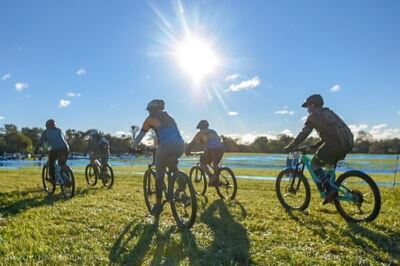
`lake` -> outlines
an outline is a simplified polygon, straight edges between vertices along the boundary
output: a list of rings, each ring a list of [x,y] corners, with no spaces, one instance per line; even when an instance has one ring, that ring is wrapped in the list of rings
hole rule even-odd
[[[345,160],[339,163],[338,171],[345,171],[351,169],[356,169],[371,173],[390,174],[395,172],[396,155],[356,154],[352,154],[347,156]],[[287,154],[231,154],[227,153],[224,157],[222,164],[232,168],[253,169],[263,169],[278,170],[285,167]],[[109,163],[114,166],[144,166],[148,164],[150,159],[149,157],[139,156],[123,159],[116,157],[110,157]],[[39,166],[41,164],[39,161],[25,160],[10,160],[6,161],[0,161],[0,168],[10,168],[17,169],[23,167]],[[194,156],[188,157],[183,156],[180,160],[179,166],[183,168],[188,168],[194,165],[198,162],[199,158]],[[80,167],[85,166],[88,162],[88,158],[81,158],[77,159],[69,160],[68,163],[71,167]],[[400,171],[400,166],[399,164],[397,171]]]

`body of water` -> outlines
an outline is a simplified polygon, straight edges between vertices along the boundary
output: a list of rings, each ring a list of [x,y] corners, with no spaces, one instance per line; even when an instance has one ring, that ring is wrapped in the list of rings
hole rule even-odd
[[[337,171],[346,171],[350,169],[356,169],[370,173],[393,174],[395,170],[396,159],[396,155],[380,155],[357,154],[353,155],[348,155],[345,161],[340,162]],[[233,154],[235,155],[227,154],[224,158],[222,164],[232,168],[251,169],[263,169],[278,170],[285,167],[287,155],[283,154]],[[146,166],[150,161],[149,157],[141,156],[123,159],[116,157],[110,157],[109,163],[114,166]],[[32,160],[7,160],[5,161],[0,161],[0,168],[12,168],[17,169],[23,167],[41,166],[43,162]],[[200,157],[184,157],[180,159],[179,166],[183,168],[188,168],[198,163]],[[88,158],[81,158],[79,159],[68,160],[68,164],[72,167],[82,167],[88,164]],[[400,166],[399,164],[397,171],[400,171]]]

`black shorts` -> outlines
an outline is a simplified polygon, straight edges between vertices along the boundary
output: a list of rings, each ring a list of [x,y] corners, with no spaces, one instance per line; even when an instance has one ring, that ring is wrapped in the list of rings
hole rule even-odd
[[[220,148],[209,149],[204,152],[200,158],[200,162],[204,164],[211,164],[211,163],[215,164],[219,164],[222,158],[224,153],[224,149],[222,147]]]
[[[339,148],[332,148],[335,146],[331,145],[323,144],[317,151],[315,155],[312,160],[312,163],[321,167],[330,166],[334,166],[335,168],[338,161],[343,160],[350,151],[347,150],[349,149]]]

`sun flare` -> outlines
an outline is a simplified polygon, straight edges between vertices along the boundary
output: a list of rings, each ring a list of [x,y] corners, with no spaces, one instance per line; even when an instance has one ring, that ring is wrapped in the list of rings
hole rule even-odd
[[[214,72],[220,63],[221,62],[209,43],[199,38],[193,36],[188,38],[182,42],[178,44],[174,53],[180,65],[185,72],[191,76],[194,80],[198,81],[211,74]]]

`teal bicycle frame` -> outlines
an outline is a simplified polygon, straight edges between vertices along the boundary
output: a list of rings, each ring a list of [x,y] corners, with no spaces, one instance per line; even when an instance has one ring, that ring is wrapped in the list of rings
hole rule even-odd
[[[336,177],[335,167],[329,166],[330,167],[325,167],[325,172],[329,175],[329,179],[330,185],[337,189],[338,191],[338,195],[335,199],[342,201],[354,201],[352,192],[351,194],[350,189],[342,185],[338,188],[335,183]],[[311,163],[311,158],[305,154],[303,152],[300,157],[300,162],[296,164],[295,169],[300,170],[301,170],[302,173],[306,167],[317,187],[320,194],[321,198],[325,197],[326,193],[320,186],[320,182],[318,176],[317,176],[312,168]]]

